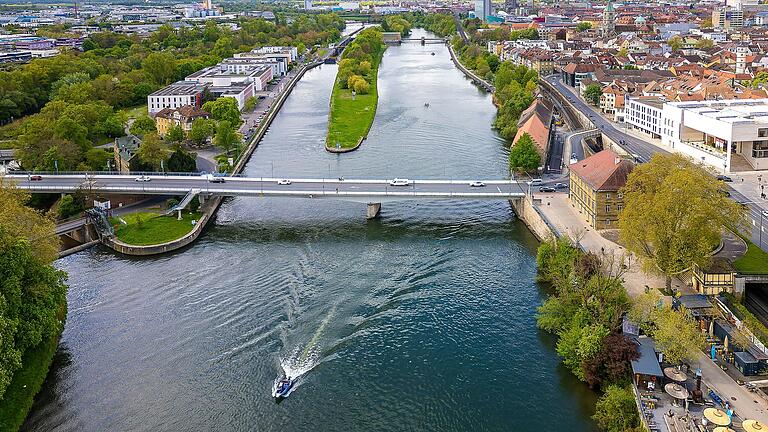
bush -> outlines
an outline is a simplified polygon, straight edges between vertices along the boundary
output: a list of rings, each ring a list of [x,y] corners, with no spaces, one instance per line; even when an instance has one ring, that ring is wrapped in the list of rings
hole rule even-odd
[[[174,207],[179,204],[180,201],[179,200],[175,198],[171,198],[166,201],[166,208],[169,209],[173,208]]]
[[[58,214],[60,218],[65,219],[75,215],[79,213],[83,210],[83,206],[76,201],[72,195],[66,195],[60,199],[58,210]]]
[[[596,405],[596,410],[593,418],[597,424],[600,430],[608,432],[627,432],[639,427],[640,423],[634,395],[630,386],[623,386],[611,385],[606,388],[605,393],[601,396]]]

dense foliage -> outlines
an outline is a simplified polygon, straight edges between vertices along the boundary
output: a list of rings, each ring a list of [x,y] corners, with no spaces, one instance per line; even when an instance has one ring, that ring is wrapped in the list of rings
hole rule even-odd
[[[627,385],[625,386],[611,385],[606,388],[604,394],[597,403],[595,412],[593,418],[601,430],[608,432],[639,432],[645,430],[640,424],[640,420],[637,411],[635,397],[631,386]]]
[[[0,397],[4,394],[15,372],[23,366],[21,360],[24,353],[46,340],[59,334],[63,326],[60,314],[65,303],[66,287],[66,274],[52,267],[51,262],[57,257],[58,241],[54,234],[54,226],[50,219],[25,206],[30,196],[19,191],[12,185],[0,179]]]
[[[511,172],[526,173],[536,171],[541,163],[541,157],[536,149],[532,138],[528,133],[524,133],[512,147],[509,154],[509,168]]]
[[[627,249],[640,257],[645,270],[665,276],[667,289],[671,289],[671,278],[691,268],[694,264],[705,265],[709,262],[711,250],[719,243],[723,229],[740,226],[743,222],[744,209],[725,195],[726,186],[711,175],[703,166],[696,164],[685,156],[677,154],[655,154],[649,162],[638,166],[629,175],[626,186],[622,190],[625,206],[619,217],[620,236]]]
[[[406,18],[412,23],[414,27],[421,27],[439,36],[443,37],[451,35],[456,33],[456,28],[454,19],[451,15],[445,14],[409,13],[411,14],[406,14]]]
[[[337,81],[341,88],[353,90],[357,93],[361,94],[365,94],[369,92],[371,83],[375,78],[374,73],[376,73],[381,56],[385,47],[381,31],[378,27],[371,27],[361,31],[355,39],[347,46],[342,55],[337,74]]]
[[[84,43],[84,52],[68,52],[52,58],[36,59],[25,65],[0,73],[0,124],[25,116],[22,120],[6,126],[0,135],[15,141],[24,169],[53,170],[55,160],[60,170],[95,170],[103,167],[91,165],[85,154],[91,147],[123,134],[127,116],[120,109],[146,104],[146,96],[164,85],[179,80],[236,52],[267,45],[294,45],[302,51],[317,44],[325,44],[339,39],[345,22],[335,14],[297,15],[291,24],[276,24],[260,19],[239,19],[240,29],[234,31],[210,21],[200,26],[174,28],[165,24],[145,39],[118,34],[107,31],[90,35]]]
[[[588,85],[585,90],[584,95],[585,99],[595,106],[598,106],[600,102],[600,98],[602,94],[602,89],[600,85],[594,83]]]

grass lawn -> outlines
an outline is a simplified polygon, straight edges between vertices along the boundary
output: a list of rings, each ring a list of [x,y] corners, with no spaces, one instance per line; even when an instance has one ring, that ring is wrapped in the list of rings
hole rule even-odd
[[[176,214],[168,216],[164,216],[160,214],[147,212],[134,213],[113,218],[109,221],[116,227],[115,232],[118,239],[128,244],[135,245],[149,245],[160,244],[180,238],[191,231],[193,229],[192,220],[199,220],[202,214],[198,212],[190,214],[189,212],[182,211],[182,220],[177,220]],[[119,219],[123,219],[127,224],[123,224]]]
[[[768,253],[764,251],[747,239],[744,239],[748,245],[748,249],[745,255],[733,262],[734,267],[739,271],[748,272],[759,272],[768,273]]]
[[[127,118],[137,118],[140,116],[144,115],[148,115],[148,109],[146,104],[144,105],[139,106],[132,108],[128,108],[121,110],[126,114]]]
[[[33,404],[35,397],[39,391],[47,375],[57,349],[60,335],[42,341],[39,345],[26,351],[22,358],[22,367],[14,373],[11,381],[0,401],[0,431],[18,431],[23,423]],[[60,319],[64,319],[66,315],[66,307],[62,306],[60,313]]]
[[[353,99],[350,89],[342,89],[337,81],[334,87],[331,98],[328,133],[326,143],[327,148],[335,148],[338,142],[341,148],[354,148],[362,138],[368,134],[374,119],[378,102],[377,83],[377,76],[379,64],[383,55],[383,49],[371,71],[370,93],[364,95],[359,94]]]

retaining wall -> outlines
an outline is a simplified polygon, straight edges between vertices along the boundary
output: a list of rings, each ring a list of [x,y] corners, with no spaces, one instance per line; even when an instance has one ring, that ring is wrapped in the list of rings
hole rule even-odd
[[[532,233],[536,236],[539,241],[543,242],[555,237],[559,236],[557,229],[551,224],[546,219],[540,211],[534,204],[533,200],[528,196],[521,199],[509,200],[518,218],[523,221]]]

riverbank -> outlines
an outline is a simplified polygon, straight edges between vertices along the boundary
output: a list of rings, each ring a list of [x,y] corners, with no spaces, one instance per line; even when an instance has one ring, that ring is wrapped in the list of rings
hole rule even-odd
[[[0,402],[0,430],[7,431],[18,431],[24,422],[32,407],[36,396],[40,391],[47,376],[57,350],[61,332],[52,337],[44,340],[35,347],[26,351],[22,358],[22,367],[13,373],[13,377]],[[58,318],[62,320],[66,319],[67,304],[63,304]]]
[[[109,221],[116,227],[115,232],[116,238],[127,244],[135,246],[142,246],[153,245],[175,241],[189,234],[200,219],[202,213],[196,212],[182,212],[181,220],[177,219],[176,214],[166,215],[149,212],[127,214],[122,217],[113,218]]]
[[[339,64],[339,68],[330,99],[330,110],[328,118],[328,129],[325,147],[328,151],[338,153],[356,150],[367,137],[375,118],[378,104],[378,71],[386,46],[379,30],[374,28],[370,28],[361,32],[359,36],[345,49],[345,53],[349,52],[364,53],[355,57],[348,57],[344,56]]]

